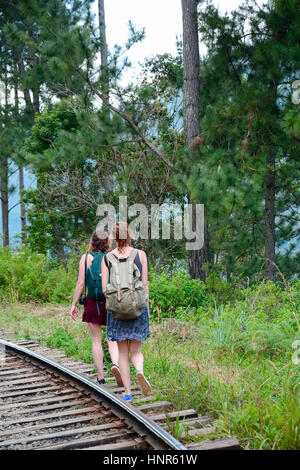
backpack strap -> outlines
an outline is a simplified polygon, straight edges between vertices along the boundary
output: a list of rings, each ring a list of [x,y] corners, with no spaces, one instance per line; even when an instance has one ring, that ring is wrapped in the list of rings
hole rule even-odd
[[[130,258],[133,262],[138,252],[138,249],[134,248],[133,247],[128,257],[129,260]]]
[[[134,260],[136,256],[137,252],[137,249],[133,248],[130,253],[129,258],[128,256],[129,268],[129,281],[131,296],[134,303],[135,297],[134,299],[133,281],[133,268]]]
[[[118,257],[115,257],[112,253],[108,253],[107,256],[107,260],[111,262],[112,266],[113,264],[115,268],[116,279],[117,285],[117,292],[118,300],[120,303],[121,298],[120,289],[120,282],[119,265],[119,261]]]
[[[85,297],[86,295],[86,279],[87,265],[87,253],[85,256]]]
[[[98,316],[100,316],[100,313],[98,303],[98,287],[96,287],[96,304]]]

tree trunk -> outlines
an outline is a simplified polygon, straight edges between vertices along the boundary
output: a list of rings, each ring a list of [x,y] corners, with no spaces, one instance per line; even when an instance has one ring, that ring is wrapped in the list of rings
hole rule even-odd
[[[8,197],[8,181],[9,177],[8,172],[9,165],[7,156],[3,155],[1,160],[0,177],[1,204],[2,222],[3,246],[9,246],[9,210],[8,206],[9,202]],[[5,63],[4,76],[4,82],[5,88],[4,92],[5,100],[5,114],[7,118],[8,100],[8,86],[7,67]]]
[[[107,57],[107,47],[106,32],[105,15],[104,0],[98,0],[98,16],[99,20],[100,42],[101,64],[101,75],[103,83],[104,89],[103,95],[104,99],[103,100],[105,104],[109,104],[109,83],[107,65],[108,62]]]
[[[54,253],[61,264],[64,261],[65,257],[65,253],[63,241],[63,233],[60,228],[58,222],[57,224],[54,220],[53,227],[53,231],[55,239],[55,244]]]
[[[189,147],[195,138],[199,135],[200,129],[200,87],[199,83],[200,65],[197,20],[197,0],[182,0],[183,35],[183,59],[184,81],[183,86],[184,108],[184,134],[185,146]]]
[[[200,131],[200,86],[199,82],[200,70],[200,64],[198,34],[197,13],[197,0],[182,0],[183,36],[183,67],[184,71],[183,98],[184,135],[185,147],[191,148],[191,145],[199,135]],[[209,263],[210,259],[209,252],[209,243],[207,222],[204,223],[204,246],[199,250],[192,250],[189,265],[190,274],[194,278],[199,278],[204,281],[209,274],[208,267],[204,268],[204,264]],[[195,204],[192,200],[190,194],[188,194],[188,202],[193,204],[193,213],[195,213],[194,208]],[[194,231],[196,223],[193,216],[192,227]],[[187,176],[190,176],[190,169],[187,169]]]
[[[40,105],[40,92],[39,88],[35,88],[33,91],[33,101],[32,105],[33,115],[33,121],[34,119],[34,113],[39,113]]]
[[[19,166],[19,189],[20,203],[21,223],[22,243],[23,244],[25,244],[26,238],[26,218],[25,205],[23,201],[22,203],[22,197],[24,189],[24,171],[23,167]]]
[[[209,235],[207,221],[204,215],[204,241],[202,249],[190,251],[191,253],[188,266],[190,275],[194,279],[198,278],[204,282],[209,274],[209,265],[211,260],[209,246]],[[193,221],[193,231],[195,229],[194,220]],[[195,206],[193,203],[193,213],[195,210]]]
[[[267,155],[267,170],[266,174],[265,195],[265,259],[266,257],[265,266],[265,276],[267,280],[275,281],[275,267],[273,263],[275,262],[275,183],[276,185],[275,176],[275,157],[272,155]]]
[[[22,196],[24,189],[24,170],[23,168],[20,164],[18,168],[19,178],[19,192],[20,202],[21,224],[21,228],[22,244],[24,245],[26,238],[26,220],[25,205],[23,201],[22,203]],[[16,77],[15,79],[14,90],[15,109],[16,115],[17,117],[19,113],[19,107],[18,86],[18,81]],[[16,76],[17,76],[16,71],[16,67],[15,69],[15,78]]]
[[[8,197],[8,161],[5,157],[1,165],[1,173],[0,171],[1,176],[0,180],[1,190],[1,202],[2,224],[3,242],[3,246],[9,246],[9,220]]]
[[[16,53],[18,68],[20,75],[23,76],[25,75],[25,68],[23,58],[22,60],[20,52],[21,51],[17,50]],[[25,88],[23,91],[25,103],[27,108],[32,110],[32,104],[29,89]]]

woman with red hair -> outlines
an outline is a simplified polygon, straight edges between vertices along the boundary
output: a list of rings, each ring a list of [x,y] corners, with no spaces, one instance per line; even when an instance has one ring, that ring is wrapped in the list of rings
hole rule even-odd
[[[87,294],[83,312],[82,321],[88,323],[92,338],[92,353],[97,372],[97,381],[100,385],[105,384],[103,372],[103,360],[102,337],[102,326],[107,326],[107,314],[105,302],[98,302]],[[98,233],[95,231],[90,238],[89,247],[86,254],[82,255],[79,266],[79,272],[78,279],[74,294],[71,311],[71,315],[74,320],[78,317],[78,310],[76,306],[85,285],[85,278],[86,272],[92,264],[95,254],[99,252],[104,254],[111,250],[111,242],[107,232]],[[111,341],[107,338],[108,346],[113,365],[112,370],[119,386],[123,385],[119,371],[118,360],[119,355],[117,343],[115,341]]]
[[[111,312],[107,309],[107,336],[110,341],[116,341],[118,345],[119,355],[119,364],[121,376],[125,390],[125,394],[123,397],[127,402],[132,400],[130,380],[130,357],[132,363],[136,370],[136,376],[141,388],[143,395],[148,396],[151,392],[151,387],[149,383],[146,379],[143,372],[144,358],[142,352],[142,343],[150,336],[149,329],[149,311],[148,278],[147,256],[143,250],[137,250],[134,262],[140,273],[140,279],[143,284],[147,294],[147,306],[142,309],[142,312],[138,318],[133,320],[120,320],[115,318]],[[111,253],[119,262],[126,261],[133,249],[131,245],[131,237],[127,224],[121,223],[117,223],[114,228],[112,237],[115,241],[117,246]],[[112,265],[110,260],[109,263],[105,255],[102,261],[102,289],[104,294],[110,277],[110,272]]]

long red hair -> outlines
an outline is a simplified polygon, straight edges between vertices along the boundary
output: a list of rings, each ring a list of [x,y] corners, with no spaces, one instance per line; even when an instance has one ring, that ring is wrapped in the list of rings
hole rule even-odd
[[[131,234],[128,226],[127,223],[119,222],[117,223],[116,223],[113,229],[112,235],[117,245],[118,250],[122,253],[124,250],[126,246],[130,246],[131,242]]]

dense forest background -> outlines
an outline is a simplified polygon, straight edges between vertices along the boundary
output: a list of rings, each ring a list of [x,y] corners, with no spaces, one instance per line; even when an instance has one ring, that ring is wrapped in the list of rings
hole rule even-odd
[[[97,224],[96,209],[98,204],[109,202],[117,207],[119,195],[127,195],[129,204],[142,202],[147,206],[171,202],[182,205],[188,201],[205,205],[206,228],[205,255],[190,262],[191,254],[184,250],[184,240],[141,240],[137,243],[147,251],[153,266],[171,268],[179,262],[189,270],[191,275],[204,280],[214,272],[226,279],[271,280],[280,279],[279,270],[289,279],[299,275],[299,150],[300,128],[299,102],[295,84],[299,76],[299,2],[275,0],[260,6],[249,0],[229,15],[222,16],[210,2],[198,1],[197,33],[208,51],[200,60],[198,81],[197,135],[193,146],[188,140],[189,125],[185,113],[187,103],[184,76],[189,65],[184,63],[184,43],[177,41],[178,56],[164,54],[146,60],[140,77],[125,87],[120,85],[121,72],[130,67],[125,53],[144,37],[144,31],[137,31],[130,22],[128,42],[109,51],[106,44],[104,4],[100,1],[98,19],[92,13],[90,0],[17,1],[1,1],[0,69],[2,85],[1,108],[1,205],[3,246],[12,243],[8,228],[12,204],[7,202],[16,186],[19,196],[22,244],[61,262],[80,250]],[[29,190],[24,188],[24,172],[30,173],[34,186]],[[188,50],[199,56],[198,52],[190,41]],[[186,24],[186,38],[193,33]]]

